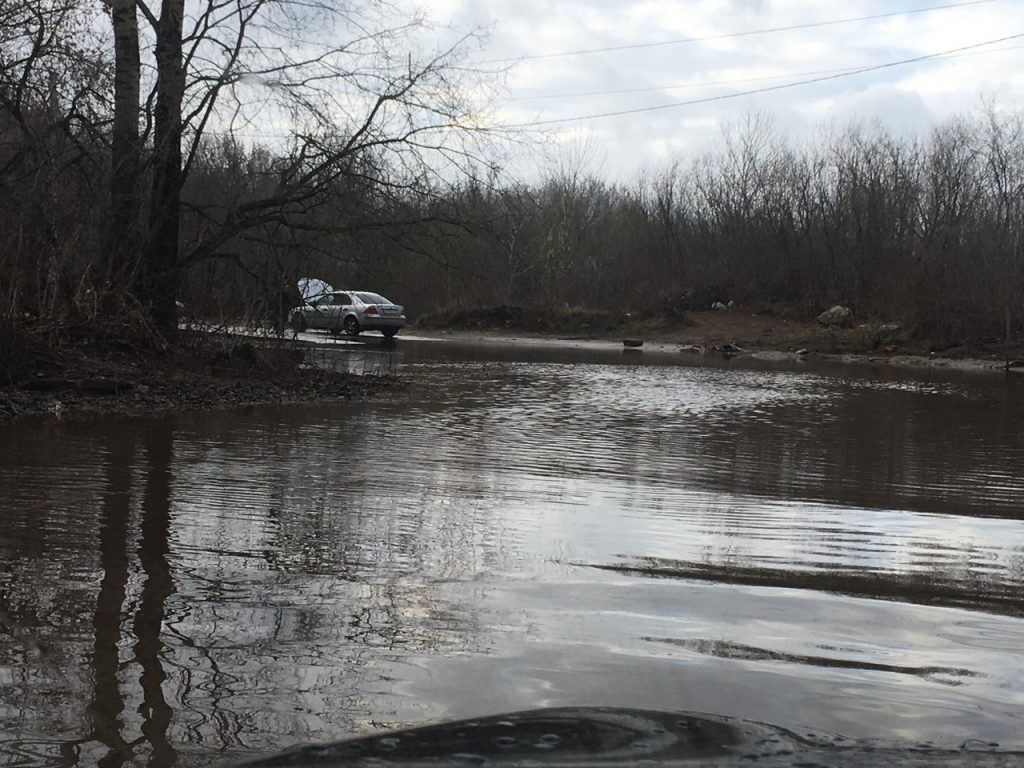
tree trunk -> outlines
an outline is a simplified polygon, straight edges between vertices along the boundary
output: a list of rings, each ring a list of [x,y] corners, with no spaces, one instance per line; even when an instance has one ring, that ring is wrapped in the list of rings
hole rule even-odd
[[[182,184],[182,102],[186,78],[182,66],[182,32],[184,0],[163,0],[156,32],[157,98],[154,113],[154,166],[149,235],[141,277],[141,294],[157,327],[168,336],[173,335],[177,325],[176,301],[179,272],[178,262],[181,188]]]
[[[114,38],[115,69],[114,84],[114,108],[111,155],[111,212],[105,263],[101,265],[100,277],[107,298],[114,297],[129,285],[131,273],[137,268],[139,253],[140,180],[141,150],[139,128],[140,82],[140,54],[135,0],[112,0],[111,15]]]

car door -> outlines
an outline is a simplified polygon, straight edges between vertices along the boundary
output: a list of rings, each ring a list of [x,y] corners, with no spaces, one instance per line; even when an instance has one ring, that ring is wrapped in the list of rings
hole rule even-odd
[[[326,328],[330,327],[331,314],[333,299],[333,294],[327,294],[314,299],[309,303],[313,311],[307,313],[306,316],[307,325],[312,328]]]
[[[331,328],[340,330],[343,326],[344,318],[352,308],[352,299],[348,294],[342,293],[334,293],[335,303],[333,309],[332,323]]]

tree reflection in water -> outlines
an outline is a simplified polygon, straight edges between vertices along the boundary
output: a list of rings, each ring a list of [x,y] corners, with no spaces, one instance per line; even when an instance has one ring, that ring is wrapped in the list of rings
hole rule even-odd
[[[34,755],[29,764],[162,767],[189,761],[189,753],[241,756],[269,752],[294,741],[337,737],[394,717],[393,670],[411,656],[473,650],[479,630],[471,606],[450,603],[436,579],[470,584],[458,596],[483,594],[471,579],[479,567],[481,532],[465,520],[436,525],[430,508],[381,515],[381,505],[392,504],[367,477],[335,468],[311,476],[321,457],[287,454],[301,438],[287,419],[249,422],[232,414],[203,417],[199,435],[195,421],[174,416],[77,427],[71,423],[24,435],[22,458],[38,465],[35,484],[25,493],[24,472],[13,482],[0,482],[0,494],[23,494],[24,504],[3,504],[11,536],[0,543],[8,567],[0,571],[0,608],[56,649],[50,658],[26,661],[32,648],[12,645],[0,633],[0,679],[11,686],[0,686],[0,766],[13,754]],[[253,428],[264,440],[246,439]],[[424,486],[425,499],[440,492]]]
[[[139,711],[143,718],[142,732],[153,749],[149,764],[153,766],[166,766],[175,762],[175,753],[168,741],[168,729],[172,716],[172,709],[164,699],[162,685],[166,677],[161,662],[162,645],[161,638],[165,617],[167,599],[175,590],[168,562],[169,545],[172,444],[172,431],[167,421],[161,421],[148,431],[144,443],[147,461],[147,471],[142,505],[141,540],[138,551],[145,581],[133,625],[136,642],[134,647],[136,663],[141,667],[140,682],[144,699]]]
[[[104,472],[106,485],[100,512],[99,549],[102,576],[93,619],[94,641],[92,660],[93,674],[93,694],[89,709],[93,725],[92,738],[107,746],[109,751],[98,761],[101,768],[120,766],[131,756],[132,747],[127,744],[122,734],[123,722],[121,718],[124,706],[118,679],[119,663],[119,642],[121,638],[123,609],[129,572],[129,559],[127,551],[131,501],[131,476],[133,445],[122,439],[108,439]]]
[[[88,710],[92,723],[92,733],[83,743],[96,739],[108,748],[97,764],[106,768],[137,759],[144,744],[150,752],[147,764],[155,767],[172,765],[177,757],[167,738],[173,711],[164,698],[162,686],[166,678],[162,662],[162,634],[168,597],[175,591],[168,561],[170,522],[170,492],[173,431],[168,420],[153,422],[142,443],[145,453],[145,477],[140,512],[141,537],[137,553],[144,581],[131,624],[134,640],[132,664],[139,665],[142,701],[137,710],[140,716],[142,736],[129,742],[125,736],[125,702],[119,677],[121,640],[128,638],[127,625],[130,609],[125,603],[132,559],[129,551],[133,493],[132,473],[134,466],[136,443],[119,435],[108,440],[104,472],[105,484],[100,512],[99,553],[102,576],[93,619],[94,641],[92,657],[93,693]]]
[[[25,633],[0,632],[0,765],[186,765],[267,754],[297,742],[328,741],[382,727],[540,706],[602,702],[648,709],[687,705],[782,725],[805,724],[850,735],[893,724],[925,739],[968,731],[996,741],[1018,730],[1024,531],[1019,519],[1021,399],[1000,381],[908,382],[803,373],[535,363],[498,366],[441,362],[422,372],[425,383],[404,400],[172,415],[161,419],[105,419],[12,425],[0,441],[0,607]],[[51,652],[36,660],[28,637],[41,639]],[[741,692],[763,687],[773,691],[764,701]],[[364,444],[366,457],[344,450]]]

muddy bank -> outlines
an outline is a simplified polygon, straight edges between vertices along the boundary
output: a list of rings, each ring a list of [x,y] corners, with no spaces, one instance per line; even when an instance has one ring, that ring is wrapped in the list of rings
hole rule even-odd
[[[657,316],[633,317],[619,313],[576,307],[568,307],[560,309],[543,309],[514,305],[500,305],[489,307],[467,308],[447,311],[443,310],[425,314],[416,319],[416,327],[426,330],[502,330],[541,333],[602,334],[611,332],[645,320],[657,320],[659,325],[669,320],[680,321],[682,315],[664,316],[659,312]]]
[[[1020,370],[1024,347],[1018,339],[1008,348],[1001,339],[983,340],[946,347],[916,337],[898,324],[873,321],[858,324],[851,328],[825,327],[816,322],[796,319],[777,312],[756,311],[741,307],[718,310],[681,313],[678,317],[620,317],[617,321],[603,314],[600,322],[592,322],[586,313],[557,317],[545,326],[534,313],[519,314],[513,306],[482,310],[473,310],[451,315],[446,325],[436,316],[417,326],[449,338],[473,338],[483,342],[510,343],[586,343],[621,346],[625,340],[642,341],[645,352],[697,355],[753,355],[764,358],[797,357],[817,357],[846,362],[859,363],[949,367],[966,369],[1005,370],[1007,359],[1017,364],[1011,369]],[[587,318],[585,322],[572,324],[571,317]]]
[[[86,413],[139,413],[173,409],[198,409],[362,397],[402,385],[393,375],[363,376],[307,366],[304,361],[310,345],[288,340],[263,340],[197,335],[184,337],[174,348],[164,351],[141,348],[127,341],[90,342],[65,348],[33,350],[13,381],[0,386],[0,423],[31,416],[63,416]]]

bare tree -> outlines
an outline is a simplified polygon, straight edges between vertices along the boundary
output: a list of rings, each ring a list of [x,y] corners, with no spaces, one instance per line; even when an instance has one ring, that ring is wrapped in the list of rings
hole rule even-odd
[[[115,295],[126,289],[137,265],[140,243],[139,218],[140,214],[142,150],[140,132],[141,64],[136,0],[110,0],[110,11],[114,41],[114,110],[111,134],[110,221],[106,258],[106,279],[110,293]]]
[[[179,270],[210,258],[237,257],[238,239],[248,231],[284,224],[292,230],[306,228],[349,230],[357,223],[343,221],[328,225],[311,215],[337,194],[342,177],[363,179],[384,196],[423,188],[428,178],[462,169],[473,159],[474,110],[463,94],[464,84],[480,81],[480,73],[458,65],[471,37],[464,37],[443,49],[415,56],[410,42],[425,25],[421,18],[404,18],[398,8],[390,8],[398,23],[392,25],[387,15],[360,13],[332,3],[310,3],[297,0],[211,0],[189,7],[181,0],[162,0],[159,17],[140,0],[137,4],[150,24],[155,73],[146,125],[152,124],[152,187],[148,230],[137,288],[158,326],[168,333],[175,327],[175,301]],[[231,201],[199,207],[182,197],[189,173],[209,135],[226,135],[252,141],[252,132],[287,123],[281,134],[255,137],[281,151],[273,188],[247,191]],[[186,248],[179,245],[183,207],[202,221]],[[133,79],[118,63],[117,83],[125,82],[124,100],[130,100]],[[129,35],[131,18],[116,17],[120,35]],[[114,168],[127,169],[133,164],[115,153]],[[123,68],[135,66],[126,42]]]
[[[92,14],[86,3],[79,0],[0,1],[0,227],[0,235],[7,245],[0,256],[0,313],[41,317],[64,316],[80,307],[86,310],[93,280],[90,237],[92,217],[103,214],[91,208],[82,209],[76,221],[63,215],[64,208],[79,209],[78,200],[90,198],[97,191],[91,187],[105,174],[96,168],[97,128],[107,92],[107,73],[101,56],[102,44],[89,25]]]

